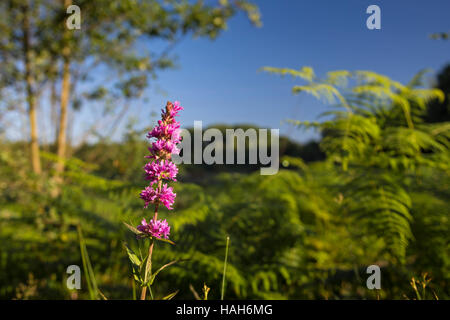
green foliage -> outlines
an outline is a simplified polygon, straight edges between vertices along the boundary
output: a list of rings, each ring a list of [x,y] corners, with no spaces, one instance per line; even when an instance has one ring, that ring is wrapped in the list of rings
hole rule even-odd
[[[300,159],[296,153],[299,147],[288,141],[291,152],[283,154],[280,173],[272,176],[261,176],[258,171],[181,166],[179,180],[174,187],[177,197],[173,215],[163,208],[159,214],[170,221],[172,245],[156,240],[152,263],[153,275],[148,278],[152,285],[152,294],[155,299],[193,299],[191,288],[201,288],[205,282],[212,289],[206,293],[209,299],[220,299],[224,287],[224,299],[309,299],[384,298],[418,297],[409,284],[411,278],[427,271],[432,280],[427,285],[426,298],[437,296],[442,300],[450,297],[449,216],[450,178],[448,146],[450,125],[446,122],[429,122],[427,116],[428,104],[442,96],[438,91],[414,87],[421,82],[417,76],[408,87],[374,73],[340,71],[328,73],[325,80],[319,80],[311,69],[304,69],[298,74],[307,79],[304,91],[325,94],[325,100],[333,99],[333,109],[319,122],[291,122],[303,127],[319,129],[322,135],[320,146],[327,159],[312,162]],[[103,143],[82,146],[76,153],[77,157],[66,160],[65,182],[58,198],[51,197],[53,185],[48,175],[37,177],[29,173],[25,145],[3,142],[0,151],[0,296],[4,298],[91,298],[89,291],[85,285],[76,297],[65,288],[66,266],[73,264],[82,265],[77,226],[82,226],[84,248],[89,251],[90,274],[94,274],[98,292],[111,299],[135,297],[147,268],[145,240],[136,238],[136,224],[151,213],[143,210],[138,194],[144,185],[141,171],[146,145],[133,135],[121,144]],[[382,290],[376,293],[366,289],[366,266],[376,264],[382,268],[383,280]],[[50,176],[56,158],[52,153],[42,153],[43,166]],[[226,236],[230,237],[224,278],[224,253],[227,247]],[[130,280],[131,274],[140,282],[134,287]],[[415,284],[422,299],[421,284]]]
[[[421,73],[406,86],[381,75],[368,71],[329,71],[324,79],[317,79],[312,69],[304,66],[300,71],[270,68],[265,68],[266,71],[283,75],[289,74],[307,81],[307,85],[296,85],[293,89],[294,93],[305,92],[334,105],[333,110],[325,113],[331,119],[313,123],[298,121],[291,121],[299,126],[318,129],[324,135],[320,145],[326,153],[328,160],[341,165],[346,183],[344,196],[346,200],[345,211],[363,221],[368,229],[377,235],[386,238],[388,248],[399,260],[404,262],[407,245],[412,238],[411,227],[411,199],[404,180],[405,175],[416,174],[418,169],[431,168],[448,172],[450,123],[429,124],[425,122],[427,104],[436,99],[440,101],[445,99],[441,90],[414,87],[420,82]]]
[[[85,277],[90,297],[91,300],[95,300],[99,298],[99,292],[96,281],[95,276],[89,257],[82,231],[81,227],[78,225],[77,227],[80,246],[80,250],[82,259],[83,267],[85,273]]]
[[[438,40],[440,39],[445,40],[449,39],[450,36],[450,32],[441,32],[439,33],[434,33],[430,35],[430,38],[434,40]]]

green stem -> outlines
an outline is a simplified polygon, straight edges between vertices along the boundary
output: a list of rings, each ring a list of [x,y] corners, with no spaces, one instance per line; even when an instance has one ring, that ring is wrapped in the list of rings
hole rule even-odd
[[[149,249],[146,266],[145,267],[144,278],[144,282],[146,283],[150,274],[151,277],[152,260],[151,262],[154,244],[154,242],[152,238],[149,248]],[[142,289],[140,300],[144,300],[146,299],[146,295],[147,287],[151,287],[146,285]]]
[[[135,282],[136,281],[132,280],[132,294],[133,294],[132,296],[132,300],[137,300],[136,293],[136,287]]]
[[[146,283],[150,274],[151,277],[152,271],[151,273],[152,263],[152,256],[154,244],[154,240],[152,238],[149,248],[145,272],[144,275],[144,282]],[[149,288],[150,295],[153,300],[153,294],[151,290],[150,285],[145,285],[142,289],[140,300],[145,300],[146,299],[146,295],[147,287]],[[155,205],[154,217],[154,221],[156,222],[158,213],[159,204],[158,201]],[[158,193],[162,192],[161,191],[162,185],[162,180],[159,180],[158,185]]]
[[[153,293],[151,287],[152,286],[147,287],[149,288],[149,291],[151,299],[154,300]]]
[[[229,236],[227,236],[226,249],[225,254],[224,267],[223,274],[222,285],[221,296],[221,300],[224,300],[225,284],[226,275],[227,259],[228,255],[229,241]]]

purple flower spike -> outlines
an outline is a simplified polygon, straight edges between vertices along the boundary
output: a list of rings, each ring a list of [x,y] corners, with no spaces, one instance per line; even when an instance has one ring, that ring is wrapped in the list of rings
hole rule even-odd
[[[147,180],[151,180],[150,181],[151,186],[159,180],[164,179],[176,181],[176,176],[178,172],[178,169],[175,164],[167,160],[163,160],[159,162],[155,162],[147,163],[144,167],[145,172]]]
[[[166,220],[157,220],[151,219],[149,223],[146,222],[145,217],[137,228],[140,231],[150,236],[158,238],[163,238],[168,239],[169,237],[170,231],[170,227],[167,222]]]
[[[177,146],[181,139],[180,123],[176,121],[174,117],[183,109],[178,102],[173,103],[168,102],[161,115],[162,119],[158,121],[158,125],[153,128],[147,135],[147,139],[152,139],[149,149],[150,154],[145,158],[154,159],[143,167],[145,174],[145,179],[149,181],[149,185],[140,193],[140,197],[145,203],[144,208],[146,208],[151,204],[155,204],[155,215],[148,223],[144,218],[136,229],[151,237],[168,239],[170,232],[170,227],[166,220],[157,220],[159,204],[164,205],[167,209],[172,210],[176,195],[173,191],[173,188],[168,186],[163,180],[176,181],[178,169],[174,163],[170,161],[172,154],[178,154],[180,151]]]
[[[150,155],[145,157],[154,160],[144,165],[145,176],[146,180],[150,181],[149,185],[140,193],[140,197],[145,201],[145,209],[150,203],[157,204],[161,203],[171,211],[176,195],[173,191],[172,187],[168,187],[167,184],[162,184],[163,180],[176,181],[176,176],[179,170],[174,163],[170,161],[172,154],[178,154],[180,151],[176,145],[181,141],[180,128],[180,123],[176,121],[174,117],[177,116],[179,111],[183,110],[178,101],[174,103],[168,102],[164,111],[162,110],[162,119],[158,121],[158,125],[153,128],[147,135],[147,138],[154,139],[149,149]]]

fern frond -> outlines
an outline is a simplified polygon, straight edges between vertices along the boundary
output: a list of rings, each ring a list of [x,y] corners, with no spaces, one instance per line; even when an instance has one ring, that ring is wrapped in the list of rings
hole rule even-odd
[[[305,66],[300,69],[301,70],[297,70],[286,68],[282,68],[264,67],[260,69],[262,70],[271,73],[278,74],[283,76],[285,75],[289,75],[303,79],[309,82],[313,81],[315,78],[314,70],[310,67]]]
[[[350,214],[354,216],[365,225],[367,231],[383,237],[385,240],[388,250],[401,261],[404,261],[405,253],[409,242],[412,238],[411,226],[412,218],[410,211],[411,209],[411,199],[405,190],[388,175],[374,174],[366,174],[360,175],[355,178],[347,185],[345,206]]]

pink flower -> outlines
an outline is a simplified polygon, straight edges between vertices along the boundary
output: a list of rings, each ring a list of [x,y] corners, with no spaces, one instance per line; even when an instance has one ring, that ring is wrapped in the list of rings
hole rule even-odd
[[[171,117],[178,116],[178,112],[184,109],[183,108],[183,107],[178,104],[180,104],[179,101],[175,101],[173,105],[173,109],[170,111],[170,115],[173,116]]]
[[[176,195],[177,194],[173,193],[173,189],[172,187],[168,187],[167,184],[164,184],[159,195],[159,201],[164,205],[168,208],[167,209],[171,210],[174,208],[170,207],[173,205]]]
[[[147,208],[150,203],[155,203],[155,201],[158,195],[157,190],[156,190],[151,186],[149,186],[142,190],[140,194],[140,198],[144,200],[145,202],[144,208]]]
[[[168,187],[166,183],[162,187],[160,192],[156,189],[151,186],[146,187],[140,194],[141,199],[145,200],[145,204],[144,208],[147,208],[150,203],[157,204],[161,203],[168,208],[166,209],[173,210],[172,206],[174,202],[176,195],[173,191],[173,187]]]
[[[179,154],[180,150],[177,148],[176,143],[171,140],[164,140],[160,139],[162,140],[156,140],[158,141],[152,143],[152,146],[147,149],[150,151],[150,155],[145,157],[155,159],[168,159],[170,158],[172,154]]]
[[[171,141],[176,144],[180,143],[181,141],[181,130],[179,129],[177,129],[173,131],[171,137]]]
[[[178,116],[178,112],[184,109],[183,108],[182,105],[181,107],[178,101],[176,101],[172,104],[173,103],[168,103],[167,107],[166,105],[166,110],[162,109],[162,118],[164,119],[169,118],[173,118],[176,116]]]
[[[154,138],[167,140],[179,140],[176,143],[178,143],[180,138],[177,139],[179,136],[179,133],[180,123],[175,121],[173,123],[165,124],[162,120],[158,120],[158,124],[154,129],[153,127],[152,131],[147,134],[147,138]]]
[[[151,219],[149,223],[146,222],[145,218],[141,221],[141,225],[138,226],[137,229],[142,232],[147,234],[148,235],[153,237],[160,238],[164,237],[167,240],[170,233],[170,227],[167,222],[166,220],[157,220]]]
[[[156,161],[145,164],[144,168],[146,175],[146,179],[149,180],[151,185],[159,180],[164,179],[169,180],[176,181],[176,176],[178,172],[178,169],[175,164],[168,160],[162,160],[160,161]]]

